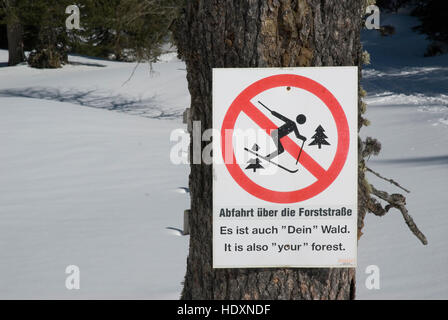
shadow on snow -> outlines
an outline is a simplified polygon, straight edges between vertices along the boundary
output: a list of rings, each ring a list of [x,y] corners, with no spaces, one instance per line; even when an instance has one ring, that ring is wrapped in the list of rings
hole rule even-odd
[[[157,100],[155,96],[148,98],[132,98],[119,95],[111,95],[106,92],[100,92],[97,90],[85,90],[73,89],[61,90],[56,88],[28,87],[30,88],[6,89],[0,90],[0,97],[18,97],[40,99],[55,101],[66,102],[83,106],[98,108],[122,112],[133,115],[137,115],[143,117],[155,119],[172,119],[181,118],[184,107],[174,108],[168,108],[157,106]]]

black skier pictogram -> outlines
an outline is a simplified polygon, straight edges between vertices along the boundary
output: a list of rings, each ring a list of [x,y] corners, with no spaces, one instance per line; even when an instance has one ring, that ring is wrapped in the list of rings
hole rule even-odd
[[[260,160],[257,156],[257,158],[250,159],[248,162],[249,164],[245,169],[247,170],[252,169],[255,173],[257,170],[264,169],[260,162]],[[259,146],[256,144],[253,145],[252,149],[255,152],[259,150]]]
[[[267,109],[272,115],[285,122],[285,124],[281,126],[277,129],[273,130],[270,134],[277,148],[277,150],[270,154],[265,157],[271,159],[278,156],[284,152],[284,148],[281,142],[281,138],[288,135],[293,132],[295,133],[296,137],[304,142],[307,140],[305,136],[300,135],[299,131],[295,122],[284,116],[275,111],[273,111],[259,101],[258,101],[261,105]],[[306,122],[306,116],[302,114],[299,114],[296,119],[297,123],[301,125]]]
[[[326,131],[324,129],[320,124],[315,130],[316,133],[312,136],[312,139],[315,139],[308,145],[310,146],[314,145],[318,145],[318,148],[321,149],[321,146],[324,145],[330,145],[330,143],[325,139],[328,139],[324,132]]]
[[[296,122],[293,121],[277,112],[272,110],[262,103],[263,102],[258,101],[258,103],[268,110],[272,115],[285,122],[285,123],[277,129],[273,130],[270,134],[271,138],[272,138],[277,150],[265,156],[260,155],[257,153],[245,148],[245,150],[270,163],[275,165],[284,170],[293,174],[299,170],[292,170],[285,167],[277,163],[272,161],[273,158],[277,157],[285,151],[281,141],[282,138],[294,132],[298,139],[302,140],[302,145],[297,159],[296,160],[296,166],[300,158],[304,144],[307,138],[301,135],[298,129],[297,124],[303,125],[306,121],[306,116],[303,114],[299,114],[296,118]]]

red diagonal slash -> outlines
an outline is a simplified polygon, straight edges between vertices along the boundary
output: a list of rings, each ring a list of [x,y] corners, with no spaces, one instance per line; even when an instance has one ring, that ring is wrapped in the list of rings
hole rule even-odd
[[[303,76],[292,74],[278,74],[261,79],[253,83],[242,91],[235,99],[227,110],[222,123],[221,132],[222,155],[228,170],[233,179],[248,193],[262,200],[277,203],[296,203],[310,199],[324,191],[336,179],[343,168],[346,161],[350,145],[350,133],[346,116],[339,102],[329,90],[312,79]],[[235,161],[235,157],[232,138],[227,135],[228,129],[233,133],[238,116],[243,112],[270,135],[272,130],[278,129],[276,125],[255,106],[250,103],[251,99],[264,91],[283,86],[289,86],[302,89],[312,94],[321,100],[328,108],[336,124],[338,140],[337,149],[333,161],[327,170],[323,169],[318,163],[303,151],[300,161],[304,168],[317,178],[315,182],[303,188],[291,191],[278,191],[269,189],[252,181]],[[282,137],[282,143],[286,150],[296,159],[301,149],[294,141],[287,137]],[[225,162],[229,158],[234,161]]]
[[[242,111],[250,118],[261,128],[266,131],[269,136],[272,131],[279,128],[256,107],[249,101],[242,107]],[[318,179],[323,178],[327,171],[308,154],[303,150],[299,161],[312,175]],[[290,138],[286,136],[281,139],[284,147],[287,152],[295,159],[297,159],[301,148]]]

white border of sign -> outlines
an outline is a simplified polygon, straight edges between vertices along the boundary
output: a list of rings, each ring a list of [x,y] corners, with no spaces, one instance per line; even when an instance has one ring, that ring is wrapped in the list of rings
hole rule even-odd
[[[330,186],[314,197],[295,203],[273,203],[256,197],[249,193],[236,182],[223,162],[221,139],[214,140],[214,151],[213,178],[213,268],[219,268],[314,267],[357,267],[357,208],[358,128],[358,67],[308,67],[306,68],[235,68],[213,69],[213,128],[221,132],[223,120],[230,106],[240,93],[255,82],[271,76],[293,74],[308,78],[320,84],[332,93],[342,107],[347,119],[350,141],[346,161],[340,173]],[[280,211],[286,208],[304,212],[321,208],[334,210],[343,207],[352,210],[353,215],[340,217],[330,216],[289,216],[285,217],[279,216]],[[222,208],[240,208],[250,209],[265,208],[269,210],[278,210],[277,217],[219,217]],[[252,234],[235,234],[237,229],[258,227],[267,230],[275,226],[279,229],[277,234],[256,235]],[[286,231],[291,226],[295,226],[305,232],[311,227],[312,231],[310,235],[285,234],[282,230],[282,226],[287,226]],[[285,245],[297,243],[301,243],[298,251],[279,252],[281,244]],[[336,226],[340,233],[323,233],[315,230],[322,230],[323,225]],[[262,246],[267,245],[269,249],[249,252],[245,249],[254,243]],[[316,250],[320,244],[324,248],[335,249],[339,243],[338,251]],[[245,248],[240,252],[234,251],[237,242]],[[233,230],[232,234],[223,234],[223,227]],[[225,244],[230,244],[229,251],[224,250]]]

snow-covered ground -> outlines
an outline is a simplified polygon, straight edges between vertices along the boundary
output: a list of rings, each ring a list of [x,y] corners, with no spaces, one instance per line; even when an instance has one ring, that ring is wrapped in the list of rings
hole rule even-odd
[[[136,65],[70,56],[71,64],[57,70],[35,70],[24,65],[0,68],[0,298],[178,298],[185,269],[189,239],[166,227],[181,228],[183,210],[189,207],[189,200],[182,188],[188,185],[188,166],[174,166],[169,160],[171,130],[184,127],[180,116],[189,103],[185,65],[169,53],[155,67],[151,75],[148,65],[140,64],[127,82]],[[419,298],[448,298],[448,236],[448,217],[445,212],[448,175],[448,55],[423,59],[426,43],[423,36],[413,33],[409,28],[418,22],[412,17],[383,15],[382,24],[393,24],[398,32],[390,37],[382,37],[375,31],[364,31],[363,38],[365,48],[370,52],[372,63],[364,72],[363,84],[368,93],[369,110],[367,116],[373,124],[361,133],[379,138],[383,145],[382,154],[367,163],[371,168],[398,181],[413,192],[407,196],[409,212],[427,237],[430,245],[424,247],[409,231],[400,214],[393,210],[381,218],[369,215],[359,244],[358,299]],[[81,289],[69,291],[65,287],[65,267],[72,264],[79,266],[81,271]],[[376,264],[380,269],[381,290],[367,290],[365,267]],[[371,180],[391,193],[401,191],[372,176]],[[7,51],[0,52],[0,65],[7,61]]]
[[[389,37],[381,37],[376,31],[364,31],[363,38],[364,46],[371,55],[371,65],[364,70],[363,86],[368,93],[367,102],[369,107],[367,117],[373,124],[363,130],[361,135],[377,137],[382,143],[382,153],[368,162],[368,166],[386,176],[398,181],[412,192],[407,195],[408,209],[417,224],[427,237],[429,244],[424,247],[408,229],[400,213],[396,210],[392,210],[384,217],[367,216],[364,234],[359,243],[358,287],[358,299],[448,299],[448,276],[446,272],[448,265],[448,215],[446,214],[448,182],[448,55],[424,59],[423,54],[428,43],[423,35],[419,35],[411,31],[411,27],[418,24],[418,19],[403,15],[383,15],[382,24],[392,24],[396,29],[396,34]],[[379,290],[367,290],[364,284],[366,277],[365,270],[367,265],[377,265],[380,269],[381,281]],[[371,181],[391,193],[402,193],[399,189],[369,174]]]
[[[82,64],[70,65],[58,70],[35,70],[24,66],[0,68],[0,298],[179,298],[189,240],[166,227],[182,228],[183,210],[189,207],[189,198],[181,188],[188,186],[188,167],[170,164],[170,131],[184,127],[179,117],[189,100],[183,64],[174,59],[156,65],[151,78],[147,64],[139,66],[133,78],[124,86],[135,65],[70,57]],[[78,265],[81,275],[81,289],[69,291],[65,287],[65,268],[69,265]],[[7,53],[0,50],[0,61],[7,60]],[[113,107],[119,112],[100,109]],[[98,63],[106,66],[85,65]]]

